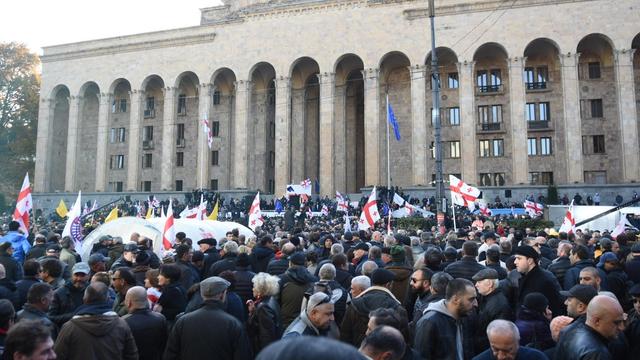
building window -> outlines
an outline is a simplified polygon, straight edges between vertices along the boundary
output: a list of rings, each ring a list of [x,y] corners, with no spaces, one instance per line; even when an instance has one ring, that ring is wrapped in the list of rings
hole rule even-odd
[[[460,158],[460,141],[450,141],[449,144],[449,157],[452,158]]]
[[[220,122],[218,121],[212,121],[211,124],[212,137],[218,137],[219,135],[220,126]]]
[[[549,137],[544,137],[540,138],[540,155],[551,155],[552,153],[552,147],[551,138]]]
[[[489,71],[485,70],[481,70],[477,72],[477,81],[478,91],[483,93],[497,92],[501,90],[501,84],[502,86],[501,77],[501,69],[493,69]]]
[[[536,105],[535,103],[527,103],[526,106],[526,120],[529,121],[535,121],[536,119],[535,111]]]
[[[583,154],[605,154],[605,139],[604,135],[594,135],[592,136],[583,136],[582,142],[583,148]]]
[[[535,138],[528,138],[527,143],[528,154],[529,156],[533,156],[538,155],[537,152],[537,139]]]
[[[269,125],[270,137],[271,139],[275,139],[275,125],[274,121],[270,121]]]
[[[112,103],[112,113],[123,113],[127,112],[127,100],[125,99],[114,99]]]
[[[539,117],[538,120],[541,121],[549,121],[550,117],[549,103],[547,102],[542,102],[538,104],[538,113]]]
[[[151,118],[155,117],[155,98],[153,97],[147,97],[146,100],[145,108],[144,113],[144,118]]]
[[[601,77],[601,73],[600,62],[589,62],[588,65],[589,79],[600,79]]]
[[[491,174],[487,173],[480,173],[479,175],[480,180],[479,184],[481,185],[479,186],[492,186],[492,178]]]
[[[529,175],[529,181],[530,185],[553,185],[553,172],[530,172]]]
[[[118,142],[124,143],[125,141],[125,132],[126,132],[125,128],[121,127],[122,128],[118,128]]]
[[[548,71],[546,66],[541,67],[536,68],[530,67],[525,68],[524,74],[525,78],[525,85],[527,90],[546,89],[547,77]]]
[[[275,152],[271,151],[269,153],[269,163],[271,168],[275,168]]]
[[[436,150],[435,148],[435,144],[436,143],[432,142],[430,144],[429,150],[430,149],[431,158],[434,159],[435,159],[435,154]]]
[[[111,127],[109,137],[109,142],[111,143],[115,143],[116,139],[116,129]]]
[[[478,119],[481,130],[486,131],[496,130],[500,130],[502,119],[502,105],[484,105],[482,106],[478,106]]]
[[[218,105],[220,104],[221,96],[220,91],[215,90],[213,94],[213,105]]]
[[[219,164],[219,151],[215,150],[211,152],[211,165],[214,166],[218,166]]]
[[[118,181],[116,182],[109,182],[108,187],[110,191],[115,192],[122,192],[123,190],[123,183],[122,181]]]
[[[187,111],[186,104],[186,95],[184,94],[180,94],[178,98],[178,103],[177,114],[182,116],[186,115]]]
[[[147,153],[143,155],[143,168],[151,168],[152,166],[152,155],[151,153]]]
[[[176,143],[178,147],[184,147],[185,145],[185,124],[180,122],[177,126],[176,139]]]
[[[591,114],[591,118],[602,118],[603,116],[603,104],[602,99],[591,99],[590,102]]]
[[[490,141],[488,140],[480,140],[479,143],[479,156],[482,157],[489,157],[490,155]]]
[[[448,73],[448,88],[451,89],[455,89],[459,88],[459,80],[458,73],[456,72],[452,73]]]
[[[184,165],[184,152],[177,152],[176,155],[176,166],[179,167],[183,167]]]
[[[143,141],[149,141],[153,140],[153,126],[144,126],[143,129]]]
[[[149,192],[151,191],[151,181],[143,181],[142,184],[142,191]]]
[[[459,107],[451,107],[453,108],[449,108],[449,124],[453,126],[459,126],[460,124],[460,111]]]
[[[175,190],[178,191],[183,191],[183,180],[176,180],[175,183]]]
[[[210,190],[218,190],[218,179],[211,179],[210,182]]]
[[[504,144],[503,139],[493,139],[492,142],[493,154],[491,154],[495,157],[499,157],[504,156]]]

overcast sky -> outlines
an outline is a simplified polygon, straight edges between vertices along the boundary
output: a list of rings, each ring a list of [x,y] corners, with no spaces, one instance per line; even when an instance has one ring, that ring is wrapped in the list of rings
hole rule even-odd
[[[9,42],[14,41],[24,43],[35,52],[41,55],[43,46],[53,45],[161,30],[199,25],[201,8],[220,4],[221,0],[184,0],[164,2],[160,1],[126,0],[93,1],[81,0],[3,0],[0,6],[0,42]]]

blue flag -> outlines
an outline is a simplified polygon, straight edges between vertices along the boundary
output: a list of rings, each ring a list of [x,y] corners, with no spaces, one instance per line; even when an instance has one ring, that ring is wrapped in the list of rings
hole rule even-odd
[[[284,209],[282,202],[278,199],[276,199],[275,204],[275,210],[277,213],[281,213]]]
[[[393,128],[395,137],[399,142],[401,138],[400,134],[399,127],[399,126],[391,105],[388,100],[388,95],[387,97],[387,118],[389,123]]]

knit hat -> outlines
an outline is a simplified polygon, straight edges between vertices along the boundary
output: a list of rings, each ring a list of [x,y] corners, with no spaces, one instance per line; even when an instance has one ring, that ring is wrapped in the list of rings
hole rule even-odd
[[[530,310],[540,313],[544,313],[548,306],[548,299],[542,294],[537,292],[533,292],[526,295],[523,303],[524,307]]]
[[[515,249],[514,254],[523,256],[534,259],[537,262],[539,258],[539,254],[535,250],[533,247],[526,245],[522,246],[520,246]]]
[[[384,285],[395,280],[395,274],[392,272],[386,269],[382,268],[377,268],[379,269],[374,270],[372,274],[371,275],[371,279],[372,285]]]
[[[395,245],[391,247],[391,251],[390,252],[392,259],[393,262],[404,262],[405,260],[405,250],[403,246],[399,245]]]

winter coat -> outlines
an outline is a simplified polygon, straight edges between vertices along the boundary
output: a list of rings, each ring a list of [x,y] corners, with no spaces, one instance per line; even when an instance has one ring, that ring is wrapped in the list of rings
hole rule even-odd
[[[271,259],[274,259],[275,253],[270,247],[263,246],[257,245],[259,246],[254,247],[250,256],[253,269],[253,272],[257,273],[262,272],[267,272],[267,268]]]
[[[49,318],[59,326],[61,326],[70,319],[71,319],[76,311],[83,303],[83,298],[86,285],[81,288],[76,288],[71,281],[67,281],[64,286],[61,287],[54,291],[54,296],[49,311]]]
[[[107,257],[109,257],[113,262],[115,258],[116,259],[120,260],[122,257],[124,250],[124,245],[121,243],[114,243],[107,248]],[[110,266],[111,270],[116,270],[113,266],[114,262],[106,265]],[[131,263],[127,264],[129,265],[120,265],[123,266],[132,267]]]
[[[27,302],[27,295],[30,288],[33,284],[42,282],[40,280],[32,276],[28,276],[23,278],[23,279],[16,282],[17,303],[20,307]]]
[[[190,313],[185,314],[178,319],[171,331],[163,358],[164,360],[183,359],[201,359],[205,357],[212,359],[247,360],[251,358],[251,353],[249,341],[241,323],[235,318],[224,311],[222,302],[211,300],[204,303],[202,307]]]
[[[203,276],[207,276],[207,272],[214,263],[220,260],[219,250],[218,249],[214,247],[210,247],[205,253],[204,251],[203,270]]]
[[[518,349],[515,359],[520,360],[548,360],[549,358],[542,352],[538,350],[526,347],[520,346]],[[473,360],[494,360],[495,358],[493,354],[492,349],[488,349],[475,357],[474,356]]]
[[[425,315],[419,320],[416,326],[416,332],[414,341],[415,345],[414,347],[419,353],[422,359],[454,360],[458,360],[458,353],[464,359],[471,359],[474,353],[473,342],[473,337],[467,322],[463,319],[457,320],[453,317],[446,307],[445,300],[431,303],[425,311]]]
[[[394,282],[393,280],[391,291],[396,298],[404,305],[409,289],[410,277],[413,272],[413,268],[397,263],[391,263],[384,268],[394,273],[395,277]]]
[[[133,263],[128,261],[122,256],[120,256],[113,262],[110,268],[111,272],[115,272],[118,268],[123,267],[133,268]]]
[[[595,264],[589,259],[577,261],[567,272],[566,271],[563,286],[564,290],[570,290],[574,285],[579,284],[579,274],[581,270],[587,267],[595,267]],[[608,291],[607,281],[605,272],[601,269],[598,269],[600,275],[601,281],[600,285],[602,290]]]
[[[250,267],[241,267],[237,266],[235,273],[234,271],[236,281],[235,282],[235,292],[239,295],[242,300],[242,303],[245,304],[249,300],[253,298],[253,285],[252,280],[255,275],[255,272],[250,271]]]
[[[565,275],[567,271],[571,268],[571,263],[569,257],[565,256],[556,258],[548,267],[547,270],[551,272],[555,275],[558,280],[559,284],[564,284]]]
[[[283,258],[277,259],[273,259],[268,263],[267,270],[266,270],[269,274],[278,276],[279,275],[283,274],[287,270],[289,266],[289,262],[288,258],[284,257]]]
[[[20,264],[24,263],[26,255],[30,249],[31,246],[26,236],[16,231],[9,231],[4,237],[0,238],[0,243],[10,242],[13,249],[13,253],[12,257]]]
[[[282,339],[288,339],[297,337],[302,336],[328,336],[329,332],[329,329],[319,329],[314,326],[308,318],[306,311],[302,311],[298,317],[288,326],[283,335]]]
[[[5,271],[5,278],[16,282],[21,279],[22,279],[23,275],[23,271],[21,263],[19,263],[10,255],[6,253],[0,253],[0,264],[4,265]]]
[[[353,277],[350,272],[340,269],[336,269],[336,274],[335,281],[336,281],[340,284],[342,288],[346,289],[350,289],[351,283],[351,281]]]
[[[0,280],[0,299],[5,299],[10,301],[14,307],[14,309],[18,308],[22,305],[18,301],[18,294],[16,290],[16,285],[10,280],[5,278]]]
[[[188,290],[194,284],[200,282],[200,274],[197,268],[193,264],[179,260],[175,263],[181,270],[181,277],[179,281],[184,289]]]
[[[544,270],[537,266],[522,276],[519,280],[516,299],[516,310],[523,304],[524,298],[528,293],[538,292],[544,295],[547,299],[549,303],[549,306],[554,316],[562,315],[564,311],[563,300],[559,292],[560,290],[560,286],[556,278],[548,271]]]
[[[75,251],[73,252],[68,249],[64,248],[63,248],[60,253],[60,261],[66,263],[69,267],[73,267],[75,265],[76,261]]]
[[[562,332],[558,343],[556,347],[555,359],[572,360],[594,359],[603,360],[609,360],[613,358],[608,348],[608,341],[601,335],[586,324],[581,324],[566,331]]]
[[[46,313],[36,308],[30,304],[24,304],[23,309],[17,312],[17,321],[26,320],[38,320],[42,322],[46,326],[50,329],[52,338],[54,341],[57,337],[58,328],[48,317]]]
[[[489,347],[489,342],[486,333],[486,328],[491,321],[498,319],[513,321],[514,319],[514,315],[510,304],[500,287],[491,293],[485,296],[479,295],[478,302],[478,312],[475,317],[476,321],[475,336],[476,340],[475,344],[475,348],[477,351],[481,351]]]
[[[627,261],[625,264],[625,271],[628,276],[630,281],[631,281],[635,284],[640,284],[640,256],[633,256],[631,260]]]
[[[485,269],[485,267],[477,262],[474,257],[470,256],[466,256],[461,259],[447,266],[444,271],[451,275],[454,278],[463,278],[472,281],[472,277],[479,271]]]
[[[229,253],[224,255],[221,259],[216,262],[208,269],[207,273],[207,277],[215,276],[219,276],[219,274],[226,270],[235,271],[236,267],[237,254],[233,253]]]
[[[185,310],[187,302],[186,292],[179,282],[175,283],[171,283],[162,289],[162,294],[158,300],[158,304],[162,306],[162,310],[161,312],[169,322],[173,322],[178,314]]]
[[[265,297],[258,302],[253,313],[249,317],[247,324],[247,331],[252,342],[253,351],[256,355],[261,350],[270,344],[280,339],[283,331],[280,320],[280,309],[277,301],[275,297]]]
[[[287,326],[300,314],[302,302],[305,292],[317,279],[310,274],[307,269],[301,266],[294,266],[286,270],[284,274],[280,276],[280,299],[279,297],[282,319],[283,327]]]
[[[162,314],[146,309],[139,309],[121,318],[127,323],[130,328],[138,350],[139,356],[139,360],[156,360],[161,358],[164,351],[168,335],[167,330],[167,323],[165,318]]]
[[[108,304],[100,308],[107,311],[96,313],[92,311],[81,311],[62,327],[55,344],[54,349],[59,360],[91,360],[138,359],[138,353],[135,341],[130,328],[125,321],[120,318],[114,313],[108,310]],[[91,308],[91,305],[84,305],[84,308]]]
[[[144,282],[146,277],[146,273],[150,268],[149,266],[145,265],[140,265],[142,266],[137,266],[132,270],[134,277],[136,281],[136,285],[144,287]]]
[[[34,259],[34,260],[44,256],[46,253],[46,244],[35,244],[29,251],[26,256],[26,260]]]
[[[347,307],[344,318],[341,325],[340,339],[357,347],[361,344],[368,326],[369,317],[369,313],[375,309],[382,308],[394,309],[405,319],[403,323],[407,323],[407,315],[406,311],[401,305],[400,301],[386,288],[378,286],[372,286],[353,299]]]
[[[519,330],[520,336],[520,345],[535,348],[541,350],[545,350],[554,346],[555,343],[552,338],[548,320],[541,313],[522,307],[518,312],[515,323]]]

